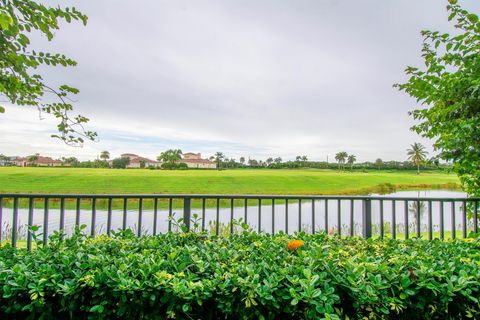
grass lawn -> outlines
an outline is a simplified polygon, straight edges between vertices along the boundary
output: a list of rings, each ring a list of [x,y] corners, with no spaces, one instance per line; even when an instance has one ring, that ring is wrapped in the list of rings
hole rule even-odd
[[[300,169],[286,170],[259,169],[215,170],[181,170],[177,171],[136,169],[123,170],[68,168],[38,168],[0,167],[0,193],[53,193],[72,194],[79,193],[110,194],[114,193],[125,194],[163,194],[167,193],[190,194],[305,194],[314,195],[343,194],[348,195],[387,191],[392,191],[392,188],[403,189],[432,189],[443,188],[454,189],[459,187],[459,181],[455,175],[437,171],[431,172],[423,172],[419,175],[412,171],[393,171],[341,172],[333,170]]]

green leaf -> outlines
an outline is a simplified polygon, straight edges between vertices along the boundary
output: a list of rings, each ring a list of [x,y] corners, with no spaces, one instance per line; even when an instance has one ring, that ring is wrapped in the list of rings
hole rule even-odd
[[[104,309],[103,305],[97,305],[93,306],[91,309],[90,307],[90,312],[92,312],[103,313]]]
[[[479,19],[477,15],[473,14],[469,14],[467,17],[470,22],[474,23],[478,22]]]
[[[5,113],[5,108],[2,106],[0,106],[0,113]]]
[[[0,27],[5,30],[9,28],[9,26],[13,24],[13,20],[10,16],[3,12],[0,12]]]

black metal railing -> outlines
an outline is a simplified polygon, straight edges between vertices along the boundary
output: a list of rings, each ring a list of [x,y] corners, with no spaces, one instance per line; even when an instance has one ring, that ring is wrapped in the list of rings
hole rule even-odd
[[[396,239],[406,239],[412,236],[428,238],[466,238],[469,232],[478,233],[478,209],[480,198],[405,198],[374,196],[331,196],[279,195],[203,195],[199,194],[187,195],[174,194],[156,195],[104,195],[92,194],[88,195],[38,194],[0,194],[0,244],[8,242],[15,246],[21,244],[31,250],[33,233],[30,226],[36,226],[45,244],[53,231],[61,231],[67,234],[75,227],[86,224],[88,233],[92,236],[103,234],[110,235],[113,230],[130,228],[139,235],[175,231],[181,229],[207,231],[217,235],[239,232],[247,226],[259,232],[272,233],[282,232],[291,233],[298,231],[335,233],[342,236],[389,237]]]

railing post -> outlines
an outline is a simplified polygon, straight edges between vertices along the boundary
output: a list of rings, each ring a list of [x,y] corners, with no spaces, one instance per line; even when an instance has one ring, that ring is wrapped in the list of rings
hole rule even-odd
[[[91,224],[91,236],[94,237],[95,237],[95,232],[96,216],[97,212],[96,207],[96,198],[92,198],[92,207]]]
[[[18,201],[19,201],[18,197],[14,197],[13,202],[14,200],[13,209],[12,229],[12,247],[16,247],[17,242],[17,238],[18,220],[18,205],[19,207]]]
[[[474,233],[477,233],[478,231],[478,201],[476,200],[474,200],[474,204],[473,219],[473,229]],[[1,216],[1,197],[0,199],[0,218]],[[0,240],[1,242],[1,237]]]
[[[143,198],[139,198],[139,204],[138,221],[138,226],[137,235],[140,237],[142,234],[142,225],[143,207]]]
[[[3,222],[2,224],[3,219],[3,215],[2,204],[3,199],[4,198],[0,197],[0,247],[2,243],[2,238]]]
[[[82,199],[78,198],[76,200],[76,210],[75,221],[75,225],[78,229],[80,226],[80,220],[81,204],[81,200]]]
[[[44,199],[44,219],[43,224],[44,222],[43,231],[43,245],[46,246],[48,242],[48,234],[49,210],[49,199],[50,198],[46,197]]]
[[[31,229],[33,225],[34,207],[34,198],[32,197],[30,198],[29,199],[28,219],[28,221],[27,226],[28,224],[27,241],[27,249],[30,251],[32,248],[32,234]]]
[[[188,197],[184,198],[184,204],[183,217],[183,221],[186,227],[187,231],[190,231],[191,209],[191,198],[186,198]]]
[[[372,222],[371,199],[364,199],[363,202],[363,210],[362,214],[363,228],[363,237],[366,239],[371,238],[372,234]]]

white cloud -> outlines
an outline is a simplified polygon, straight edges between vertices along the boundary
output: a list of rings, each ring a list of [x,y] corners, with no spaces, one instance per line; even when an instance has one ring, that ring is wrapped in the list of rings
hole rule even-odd
[[[66,25],[58,31],[52,44],[34,37],[33,45],[65,53],[79,61],[79,67],[72,69],[44,68],[45,78],[52,84],[68,83],[82,90],[77,98],[76,111],[92,119],[89,128],[100,132],[100,143],[86,143],[85,148],[71,148],[49,137],[55,126],[55,120],[38,121],[36,112],[9,107],[5,115],[0,115],[0,152],[8,154],[27,154],[39,152],[54,156],[75,155],[83,159],[95,157],[103,148],[115,153],[138,152],[154,158],[164,148],[175,147],[207,153],[220,151],[237,158],[241,155],[255,157],[279,156],[291,158],[304,153],[311,159],[323,160],[340,150],[357,154],[358,160],[391,159],[405,159],[405,148],[415,141],[431,144],[408,130],[413,122],[406,112],[414,107],[414,101],[392,88],[392,83],[404,81],[403,69],[408,65],[420,63],[420,29],[449,30],[444,3],[435,0],[421,1],[221,1],[147,1],[87,0],[74,4],[90,17],[86,28],[80,25]],[[473,7],[473,1],[464,1],[467,6]]]

